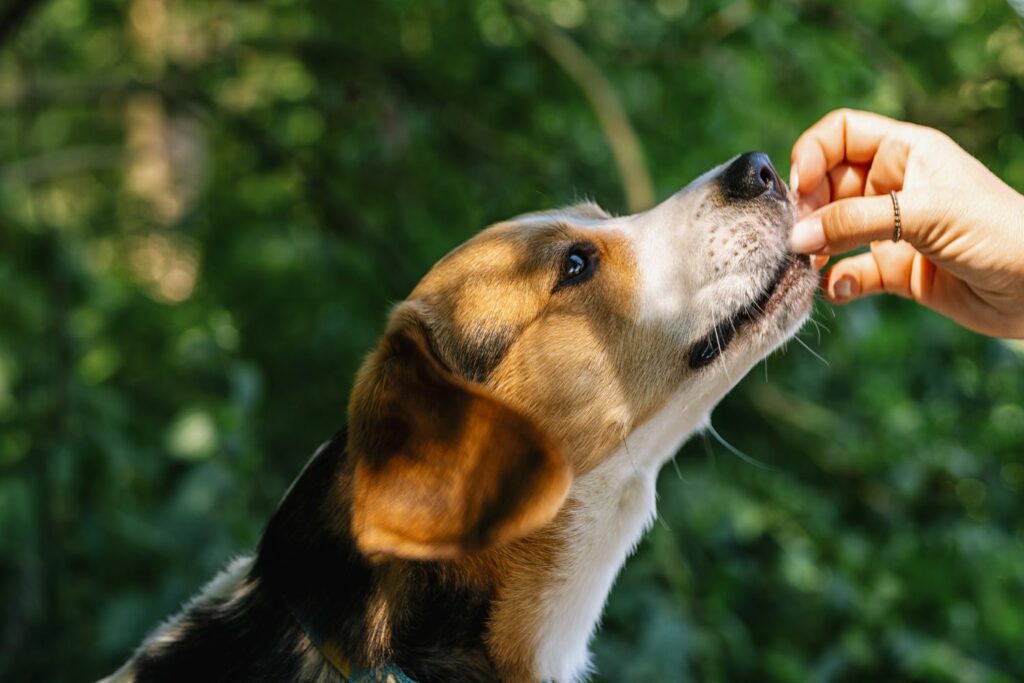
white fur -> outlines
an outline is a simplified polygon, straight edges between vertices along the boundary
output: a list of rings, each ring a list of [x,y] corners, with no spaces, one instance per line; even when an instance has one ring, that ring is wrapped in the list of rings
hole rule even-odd
[[[645,320],[659,322],[669,321],[681,327],[691,327],[701,312],[694,310],[692,299],[708,278],[701,242],[703,237],[693,216],[709,193],[708,188],[724,164],[700,177],[668,199],[647,211],[626,218],[624,232],[630,239],[638,266],[640,315]]]
[[[540,627],[534,635],[536,676],[539,680],[569,683],[584,679],[591,671],[589,643],[597,627],[605,602],[619,571],[655,518],[656,510],[656,480],[661,467],[672,458],[689,437],[707,426],[714,406],[750,368],[746,365],[733,374],[719,373],[703,375],[695,382],[689,382],[652,418],[631,433],[622,447],[593,470],[581,476],[574,482],[569,495],[574,512],[563,532],[568,541],[564,552],[556,561],[560,572],[539,595],[543,616]]]
[[[573,539],[558,562],[560,574],[547,585],[539,597],[544,607],[540,631],[536,635],[536,670],[540,680],[575,681],[589,670],[590,660],[588,644],[600,617],[606,597],[620,568],[650,523],[654,510],[654,486],[656,470],[652,468],[634,472],[627,459],[617,454],[580,479],[573,487],[573,496],[579,504],[564,532]]]
[[[756,298],[787,248],[788,227],[792,224],[792,214],[779,207],[722,206],[717,196],[716,179],[733,159],[705,174],[650,210],[610,222],[609,228],[619,228],[629,239],[635,255],[639,278],[639,315],[644,320],[656,323],[669,323],[691,341],[702,336],[713,325]],[[750,238],[756,240],[757,249],[749,249]]]
[[[656,508],[656,479],[661,466],[674,455],[686,439],[705,424],[711,409],[723,392],[707,393],[705,398],[694,400],[689,391],[681,391],[665,408],[629,436],[625,444],[599,466],[576,480],[569,494],[575,511],[564,532],[570,541],[565,552],[557,561],[561,572],[539,596],[544,614],[540,630],[535,634],[537,679],[565,683],[581,680],[590,672],[589,642],[597,626],[608,594],[620,569],[654,519]]]
[[[693,433],[707,424],[712,408],[752,366],[797,329],[808,312],[793,311],[747,328],[742,342],[734,344],[712,368],[683,377],[673,398],[653,417],[630,433],[621,447],[592,470],[576,478],[569,495],[568,520],[560,529],[565,541],[560,556],[553,560],[557,573],[537,593],[540,614],[536,631],[528,636],[534,647],[534,675],[538,680],[571,683],[583,679],[591,670],[589,643],[618,572],[654,518],[656,510],[656,481],[659,470]],[[708,333],[726,315],[755,299],[772,267],[785,252],[785,226],[742,223],[750,217],[708,204],[710,180],[722,170],[719,166],[650,211],[630,217],[603,219],[566,213],[532,214],[515,219],[520,222],[550,222],[553,217],[621,233],[630,239],[640,276],[637,305],[641,319],[675,332],[681,347]],[[185,608],[209,600],[238,599],[250,585],[244,582],[253,560],[242,557],[208,584],[204,592]],[[334,673],[314,649],[305,650],[303,672],[325,683],[334,679]],[[179,633],[181,615],[166,622],[143,644],[142,649],[175,640]],[[134,677],[130,664],[106,680],[112,683],[131,683]],[[743,230],[755,230],[760,249],[744,251]],[[728,246],[729,256],[712,259],[709,253],[720,253]]]
[[[567,540],[565,552],[556,561],[561,573],[539,595],[544,616],[540,627],[534,635],[536,676],[539,680],[570,683],[584,679],[591,670],[589,644],[599,622],[604,605],[618,572],[654,519],[656,512],[656,480],[661,467],[671,459],[688,438],[708,425],[712,409],[765,352],[755,353],[749,351],[735,358],[731,371],[700,374],[686,382],[662,410],[628,436],[623,446],[595,469],[579,477],[573,484],[569,497],[576,511],[563,531]],[[795,332],[806,318],[806,313],[789,326],[762,341],[772,348]]]
[[[566,550],[555,561],[559,572],[541,592],[542,620],[534,635],[536,679],[568,683],[584,679],[591,670],[589,642],[598,624],[608,594],[619,571],[656,515],[656,481],[658,472],[692,434],[707,425],[713,408],[757,361],[797,330],[808,315],[805,310],[753,325],[715,366],[685,377],[672,399],[652,418],[629,434],[622,447],[591,471],[576,479],[569,494],[571,515],[563,530]],[[674,329],[685,341],[704,336],[726,314],[750,302],[761,288],[766,277],[785,252],[785,225],[763,225],[763,219],[752,222],[749,215],[725,211],[707,203],[710,183],[724,165],[699,178],[681,192],[645,213],[607,221],[603,227],[629,237],[640,274],[637,308],[642,319]],[[734,249],[742,229],[755,230],[759,249],[712,259],[708,250]],[[717,263],[725,272],[714,270]]]

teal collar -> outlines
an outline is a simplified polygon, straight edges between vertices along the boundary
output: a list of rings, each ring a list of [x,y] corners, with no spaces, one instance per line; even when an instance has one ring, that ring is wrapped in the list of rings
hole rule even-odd
[[[334,643],[319,641],[311,637],[311,640],[320,653],[341,675],[346,683],[416,683],[404,673],[399,666],[389,663],[367,668],[352,663]],[[311,633],[306,629],[307,634]]]
[[[347,678],[348,683],[415,683],[397,666],[393,664],[387,664],[369,669],[365,669],[353,667]]]
[[[316,649],[342,677],[346,683],[417,683],[405,674],[399,666],[389,663],[367,668],[352,663],[343,651],[332,641],[319,638],[293,611],[293,615],[300,626]]]

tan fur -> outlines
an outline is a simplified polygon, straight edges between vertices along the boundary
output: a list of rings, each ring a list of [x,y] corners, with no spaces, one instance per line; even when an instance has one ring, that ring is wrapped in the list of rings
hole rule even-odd
[[[360,373],[350,412],[354,424],[367,403],[368,385],[379,380],[395,330],[421,323],[428,326],[432,341],[445,365],[459,366],[457,338],[483,323],[494,330],[507,330],[515,338],[485,386],[488,392],[535,423],[559,445],[577,475],[592,469],[663,402],[681,375],[680,340],[636,323],[636,263],[628,243],[621,235],[572,227],[554,220],[532,224],[504,223],[488,229],[438,263],[395,314],[384,342]],[[572,509],[566,505],[546,528],[525,538],[524,530],[539,527],[554,516],[556,507],[535,507],[535,517],[498,535],[519,540],[461,562],[463,580],[495,585],[501,594],[486,641],[503,669],[504,681],[530,680],[532,663],[531,622],[541,618],[534,593],[524,587],[544,585],[552,579],[553,566],[565,539],[556,531]],[[459,507],[460,484],[438,486],[427,465],[441,453],[425,453],[421,461],[404,460],[397,480],[386,481],[361,463],[357,467],[354,529],[363,549],[411,557],[459,555],[458,526],[449,529],[434,515],[421,516],[400,501],[372,499],[377,490],[406,491],[414,477],[435,495],[445,497],[442,507]],[[583,241],[597,244],[602,278],[587,286],[553,293],[560,258],[567,245]],[[489,430],[468,427],[466,436],[496,445]],[[487,410],[466,413],[468,422],[491,419]],[[486,487],[486,480],[474,472],[473,487]],[[501,591],[504,584],[523,588]],[[590,209],[589,216],[605,216]]]
[[[539,608],[537,591],[528,587],[546,586],[556,575],[557,560],[567,540],[559,531],[564,525],[564,521],[571,513],[571,501],[560,512],[552,523],[537,533],[491,553],[494,574],[500,585],[499,596],[493,608],[490,630],[487,635],[487,643],[495,660],[498,664],[504,681],[515,683],[532,681],[535,643],[532,638],[543,615]]]
[[[591,670],[589,643],[616,575],[655,515],[657,472],[689,435],[706,425],[715,403],[761,358],[796,331],[808,313],[817,279],[809,264],[787,252],[786,234],[795,209],[776,186],[749,187],[758,155],[747,155],[702,177],[648,212],[613,218],[591,202],[527,215],[491,226],[441,260],[393,312],[386,332],[357,375],[348,408],[349,428],[319,449],[270,521],[251,573],[255,614],[270,596],[284,604],[304,633],[297,643],[303,675],[318,681],[332,678],[329,659],[372,665],[396,662],[426,680],[475,680],[578,682]],[[190,634],[172,630],[168,651],[143,652],[142,666],[190,667]],[[187,625],[195,638],[236,614],[195,614]],[[253,667],[290,664],[272,652]]]
[[[372,596],[367,610],[364,631],[366,635],[366,650],[363,656],[366,661],[387,660],[390,656],[391,637],[395,624],[401,621],[404,598],[409,588],[409,583],[401,567],[397,562],[390,565],[382,567],[374,595]]]
[[[432,358],[421,326],[413,310],[401,307],[394,315],[392,328],[358,377],[350,408],[350,445],[354,457],[352,531],[361,549],[368,555],[385,554],[415,559],[449,558],[523,536],[549,521],[563,502],[572,477],[553,441],[526,419],[483,391],[459,380]]]
[[[649,421],[687,386],[706,413],[733,383],[728,367],[718,366],[724,377],[710,380],[692,370],[686,350],[725,316],[754,300],[784,252],[783,222],[793,219],[786,206],[731,208],[705,184],[643,216],[640,227],[627,218],[614,220],[592,203],[524,216],[488,228],[438,262],[394,313],[386,336],[360,372],[349,409],[354,465],[352,529],[362,550],[381,557],[445,558],[455,583],[476,586],[494,595],[485,640],[503,681],[532,681],[538,676],[538,637],[552,612],[539,599],[539,589],[574,580],[564,572],[575,530],[588,526],[587,501],[565,496],[570,481],[596,471],[624,448],[627,437]],[[608,506],[630,505],[633,525],[614,541],[624,555],[645,524],[637,510],[653,509],[653,480],[664,453],[655,453],[644,474],[612,469]],[[801,305],[754,329],[734,353],[741,373],[782,338],[781,330],[806,313],[814,275],[799,274]],[[691,223],[691,228],[661,233],[665,244],[686,249],[678,257],[693,268],[674,271],[669,258],[656,253],[656,273],[641,272],[641,255],[651,265],[651,240],[639,248],[636,232]],[[598,261],[594,277],[579,285],[558,287],[567,252],[577,244],[587,244]],[[758,252],[755,243],[719,262],[691,249],[712,239],[730,245],[741,238],[741,227],[771,246]],[[502,491],[518,461],[539,449],[545,455],[521,472],[532,472],[531,491]],[[395,430],[382,416],[398,413],[411,434],[399,448],[380,445],[380,434]],[[401,598],[401,577],[380,594],[380,615]],[[707,234],[693,230],[699,220],[708,223]],[[618,566],[608,568],[608,588]],[[597,490],[606,490],[603,469]],[[658,287],[669,289],[662,304]],[[712,393],[701,393],[697,377]]]
[[[439,262],[412,293],[409,300],[422,303],[438,351],[449,364],[459,366],[457,338],[483,324],[492,330],[508,330],[514,341],[486,384],[500,399],[530,418],[562,444],[576,474],[590,470],[666,397],[683,368],[678,366],[680,341],[655,328],[636,325],[636,264],[626,239],[618,234],[580,228],[552,221],[533,224],[504,223],[490,228]],[[592,242],[599,248],[601,277],[589,285],[552,294],[560,256],[567,246],[580,241]]]

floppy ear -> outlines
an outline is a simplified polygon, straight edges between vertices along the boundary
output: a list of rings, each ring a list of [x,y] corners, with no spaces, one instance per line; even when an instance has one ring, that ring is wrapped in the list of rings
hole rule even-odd
[[[571,470],[552,442],[529,420],[479,389],[454,376],[431,352],[426,329],[409,304],[396,312],[388,333],[360,370],[349,406],[349,448],[355,460],[353,473],[352,532],[364,554],[383,554],[415,559],[441,559],[498,545],[535,530],[552,519],[564,501],[571,481]]]

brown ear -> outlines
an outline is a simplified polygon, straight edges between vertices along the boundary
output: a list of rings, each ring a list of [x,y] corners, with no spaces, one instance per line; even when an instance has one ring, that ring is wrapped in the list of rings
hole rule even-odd
[[[409,304],[395,313],[390,330],[358,374],[349,407],[349,448],[354,459],[352,529],[362,552],[418,559],[441,559],[498,545],[533,531],[552,519],[563,503],[571,481],[571,470],[554,445],[532,422],[484,392],[452,375],[431,353],[425,328]]]

